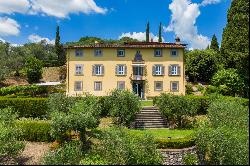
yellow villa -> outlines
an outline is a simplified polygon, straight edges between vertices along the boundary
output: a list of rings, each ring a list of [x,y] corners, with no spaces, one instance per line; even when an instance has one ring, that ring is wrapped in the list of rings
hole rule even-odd
[[[181,94],[185,95],[185,84],[184,61],[184,54],[185,44],[181,44],[179,38],[177,38],[175,43],[143,42],[133,42],[121,44],[108,44],[96,43],[92,45],[70,46],[66,47],[67,53],[67,77],[66,81],[67,87],[66,89],[67,95],[73,96],[77,96],[89,93],[98,96],[103,96],[108,95],[109,92],[114,89],[127,89],[133,92],[143,99],[149,99],[152,97],[157,96],[164,92],[176,94],[180,95]]]

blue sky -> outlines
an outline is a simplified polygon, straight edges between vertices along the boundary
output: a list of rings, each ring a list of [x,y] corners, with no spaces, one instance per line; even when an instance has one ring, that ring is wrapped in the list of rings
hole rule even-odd
[[[64,43],[70,41],[77,41],[82,36],[96,36],[96,37],[116,39],[123,36],[128,36],[142,40],[144,36],[147,21],[150,21],[150,27],[151,37],[157,40],[159,22],[163,23],[163,37],[165,42],[173,42],[175,35],[179,35],[183,43],[187,43],[192,48],[205,48],[210,41],[213,34],[215,33],[220,43],[223,30],[226,24],[227,11],[230,6],[231,0],[52,0],[10,0],[7,2],[4,0],[0,0],[0,39],[7,41],[14,44],[23,44],[27,42],[37,42],[41,39],[45,38],[49,42],[53,43],[55,36],[55,30],[57,23],[60,27],[61,41]]]

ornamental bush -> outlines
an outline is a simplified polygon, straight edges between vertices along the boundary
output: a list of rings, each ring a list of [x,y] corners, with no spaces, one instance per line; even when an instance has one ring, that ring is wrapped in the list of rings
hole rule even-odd
[[[182,128],[183,126],[183,119],[187,116],[194,116],[197,112],[199,108],[199,102],[195,101],[196,100],[191,100],[188,98],[184,96],[179,96],[170,94],[162,93],[158,98],[156,102],[156,104],[159,108],[159,110],[164,116],[167,120],[169,122],[173,124],[177,125],[177,127]]]
[[[15,122],[15,123],[18,129],[19,129],[23,132],[19,135],[18,140],[30,141],[41,142],[49,142],[53,141],[53,140],[50,134],[51,126],[51,122],[47,120],[29,119],[21,119],[16,121]]]
[[[82,155],[81,146],[81,142],[77,141],[72,141],[62,145],[57,149],[53,151],[48,152],[42,159],[41,162],[42,165],[79,165]]]
[[[121,128],[112,128],[110,129],[105,131],[100,135],[99,140],[100,138],[100,143],[94,147],[94,152],[99,155],[103,162],[104,160],[107,165],[157,165],[162,164],[162,157],[160,153],[157,149],[156,144],[151,140],[155,139],[153,137],[149,135],[141,136],[135,136],[131,134],[130,134],[125,130]]]
[[[47,105],[47,99],[45,98],[12,98],[0,97],[0,109],[3,108],[11,107],[13,112],[17,113],[18,117],[23,117],[30,118],[28,117],[37,118],[41,118],[41,119],[46,117],[46,113],[48,108]]]
[[[86,135],[86,128],[91,129],[95,128],[99,125],[100,113],[100,106],[97,101],[97,98],[93,96],[87,96],[83,98],[85,99],[80,100],[77,102],[75,104],[72,108],[70,108],[68,112],[64,112],[64,110],[60,111],[56,111],[51,113],[51,131],[52,137],[61,142],[64,142],[68,140],[67,132],[72,132],[70,131],[78,132],[80,136],[80,140],[82,143],[83,149],[87,148],[86,147],[87,140]]]
[[[168,149],[166,148],[175,149],[179,149],[191,147],[195,145],[195,139],[191,137],[186,137],[184,138],[168,139],[164,138],[166,139],[155,139],[156,145],[157,143],[157,148],[160,149]]]
[[[12,113],[11,109],[5,108],[7,109],[0,109],[0,163],[4,164],[7,161],[11,159],[15,159],[19,153],[20,154],[23,150],[24,148],[24,144],[21,142],[17,141],[17,139],[20,133],[20,130],[18,130],[14,122],[17,116],[16,114]]]
[[[249,160],[249,107],[241,104],[238,99],[236,100],[226,100],[222,98],[218,98],[215,100],[213,100],[208,109],[208,119],[200,124],[198,128],[196,134],[196,144],[200,154],[202,154],[205,164],[220,165],[247,165]]]
[[[133,122],[134,121],[137,111],[138,113],[141,109],[141,104],[138,96],[127,90],[117,90],[117,89],[112,91],[110,97],[109,95],[110,105],[110,110],[109,114],[113,119],[114,122],[119,125],[123,125],[129,127],[132,121]]]

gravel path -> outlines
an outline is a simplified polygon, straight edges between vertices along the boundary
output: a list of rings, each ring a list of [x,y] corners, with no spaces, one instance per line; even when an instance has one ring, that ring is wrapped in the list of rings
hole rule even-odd
[[[21,155],[19,159],[19,164],[24,165],[38,165],[39,163],[39,162],[45,153],[49,151],[49,147],[50,143],[38,142],[26,142],[26,145],[24,150]]]

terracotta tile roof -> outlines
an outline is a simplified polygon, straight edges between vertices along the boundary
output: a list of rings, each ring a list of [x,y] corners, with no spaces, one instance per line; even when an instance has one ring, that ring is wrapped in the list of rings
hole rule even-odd
[[[102,43],[87,45],[81,45],[65,46],[64,48],[68,49],[81,48],[186,48],[186,44],[167,43],[151,42],[150,42],[128,42],[130,43],[118,44],[110,44]]]

